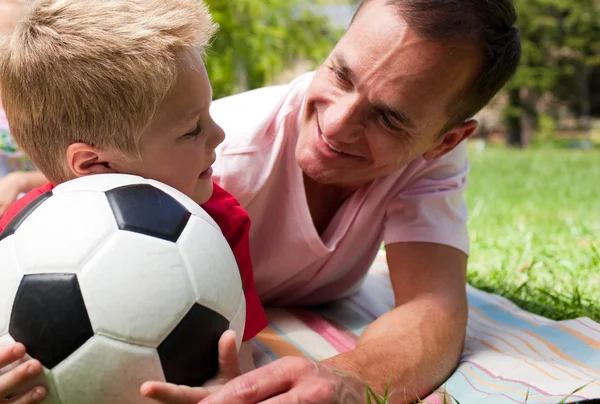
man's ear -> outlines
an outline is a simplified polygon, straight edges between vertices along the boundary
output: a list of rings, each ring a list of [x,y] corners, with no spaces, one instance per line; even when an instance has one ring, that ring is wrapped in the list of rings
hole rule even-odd
[[[438,138],[430,148],[422,155],[425,160],[432,160],[441,157],[449,152],[464,140],[468,138],[474,134],[478,126],[478,122],[475,120],[470,120],[462,124],[453,128]]]
[[[73,143],[67,148],[66,155],[69,167],[74,176],[81,177],[96,174],[116,173],[117,171],[111,168],[111,156],[107,153],[99,149],[84,143]]]

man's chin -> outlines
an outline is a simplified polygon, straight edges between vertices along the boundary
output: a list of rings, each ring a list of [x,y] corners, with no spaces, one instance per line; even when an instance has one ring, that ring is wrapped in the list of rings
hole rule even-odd
[[[305,177],[306,177],[316,183],[323,185],[333,185],[339,177],[335,175],[335,173],[331,172],[321,165],[317,163],[313,162],[310,164],[305,165],[307,166],[300,165],[300,167]]]

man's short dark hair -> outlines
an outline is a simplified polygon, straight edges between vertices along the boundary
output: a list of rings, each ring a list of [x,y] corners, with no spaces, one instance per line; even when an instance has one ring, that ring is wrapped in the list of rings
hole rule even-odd
[[[448,130],[472,117],[491,101],[514,74],[519,64],[521,53],[520,35],[518,29],[514,27],[517,17],[516,11],[511,0],[363,0],[355,15],[359,13],[362,6],[369,1],[386,1],[387,5],[393,7],[407,23],[418,35],[431,40],[470,42],[482,50],[483,64],[478,74],[460,96],[460,101],[452,104],[456,106],[450,111],[452,119],[445,129]]]

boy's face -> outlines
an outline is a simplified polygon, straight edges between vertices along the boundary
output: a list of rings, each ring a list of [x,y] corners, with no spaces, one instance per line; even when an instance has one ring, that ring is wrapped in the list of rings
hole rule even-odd
[[[181,60],[181,67],[174,89],[160,106],[155,117],[143,133],[140,142],[142,159],[137,161],[124,161],[116,162],[110,165],[118,172],[137,175],[162,182],[177,189],[193,199],[198,205],[206,202],[212,194],[212,166],[216,157],[215,149],[224,139],[224,132],[211,118],[209,110],[212,99],[212,89],[200,54],[196,51],[189,51]]]

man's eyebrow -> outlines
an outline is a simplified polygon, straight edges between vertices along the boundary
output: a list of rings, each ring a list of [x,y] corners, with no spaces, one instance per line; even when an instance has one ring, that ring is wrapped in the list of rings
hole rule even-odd
[[[354,81],[355,77],[355,75],[351,68],[350,68],[343,55],[337,53],[333,55],[334,62],[341,71],[342,74],[347,77],[350,81]]]
[[[386,113],[406,127],[413,129],[415,128],[414,122],[403,112],[397,109],[391,107],[383,103],[378,103],[373,106],[381,112]],[[355,82],[356,77],[354,73],[346,61],[343,55],[335,53],[332,58],[334,63],[343,75],[347,77],[350,81]]]
[[[405,113],[400,110],[391,107],[382,103],[374,104],[375,109],[379,110],[379,111],[387,114],[407,127],[413,129],[415,128],[415,124]]]

